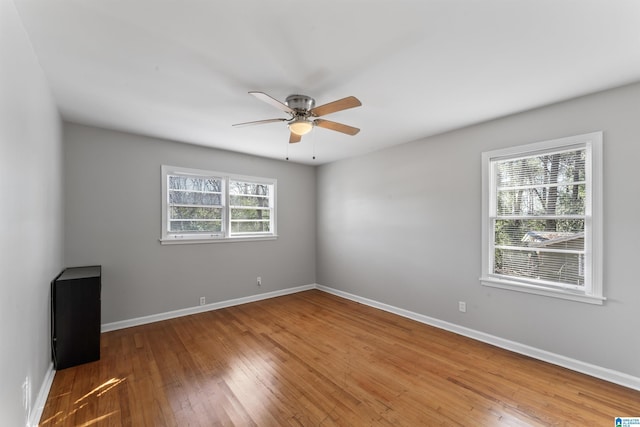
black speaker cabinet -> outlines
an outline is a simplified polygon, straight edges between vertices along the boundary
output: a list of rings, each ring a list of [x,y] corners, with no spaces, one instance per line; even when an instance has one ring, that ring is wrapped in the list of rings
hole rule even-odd
[[[51,283],[52,347],[52,355],[55,369],[58,370],[100,359],[101,287],[101,266],[65,268]]]

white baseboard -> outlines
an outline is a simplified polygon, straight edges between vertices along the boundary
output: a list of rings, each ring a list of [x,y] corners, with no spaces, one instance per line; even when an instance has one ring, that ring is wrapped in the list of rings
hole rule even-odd
[[[640,378],[623,373],[539,349],[455,324],[433,318],[372,300],[322,285],[317,285],[316,288],[322,291],[354,301],[432,326],[518,353],[594,377],[640,391]]]
[[[312,289],[316,289],[379,309],[429,325],[502,348],[594,377],[640,391],[640,378],[557,354],[458,325],[420,314],[322,285],[311,284],[302,286],[240,298],[158,314],[121,321],[103,324],[101,328],[102,332],[106,332],[155,322],[242,304],[295,293]]]
[[[27,427],[34,427],[38,426],[41,417],[49,394],[50,389],[52,385],[55,374],[55,371],[53,367],[53,363],[51,363],[46,373],[39,391],[34,404],[33,409],[29,415],[28,423]]]
[[[106,332],[170,319],[224,308],[262,300],[290,294],[317,288],[316,284],[311,284],[275,291],[224,301],[198,306],[162,313],[109,323],[101,324],[101,332]]]

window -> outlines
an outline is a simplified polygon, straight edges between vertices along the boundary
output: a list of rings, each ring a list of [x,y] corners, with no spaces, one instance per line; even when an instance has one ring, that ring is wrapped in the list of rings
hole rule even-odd
[[[161,243],[188,243],[199,242],[274,238],[276,234],[275,207],[276,180],[272,179],[232,175],[224,173],[167,166],[162,166],[162,191],[163,199]]]
[[[481,281],[484,285],[597,304],[602,304],[604,299],[602,291],[602,194],[602,133],[598,132],[483,153],[483,183],[482,270]]]
[[[229,180],[230,208],[230,235],[245,235],[271,233],[272,227],[271,214],[273,203],[273,185],[264,183],[235,180]]]

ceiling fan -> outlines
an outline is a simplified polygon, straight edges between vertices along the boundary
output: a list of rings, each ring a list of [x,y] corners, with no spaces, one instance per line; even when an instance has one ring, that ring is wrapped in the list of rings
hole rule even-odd
[[[362,105],[360,101],[354,96],[347,97],[316,107],[314,99],[308,96],[296,94],[288,96],[283,103],[268,95],[262,92],[253,91],[248,93],[263,101],[289,114],[289,118],[276,118],[235,124],[232,126],[243,126],[263,124],[275,122],[288,122],[290,133],[289,143],[296,143],[300,141],[302,136],[310,132],[314,126],[316,126],[344,133],[350,135],[354,135],[358,133],[360,129],[336,122],[318,118],[325,115],[352,108],[357,107]]]

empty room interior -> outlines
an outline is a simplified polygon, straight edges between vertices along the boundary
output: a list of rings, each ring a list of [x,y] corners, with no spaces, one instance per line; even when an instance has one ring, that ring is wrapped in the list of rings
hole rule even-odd
[[[4,426],[367,425],[626,425],[640,420],[640,287],[636,274],[640,255],[640,197],[634,164],[640,157],[640,2],[635,0],[413,1],[302,1],[0,0],[0,221],[2,225],[0,303],[0,424]]]

